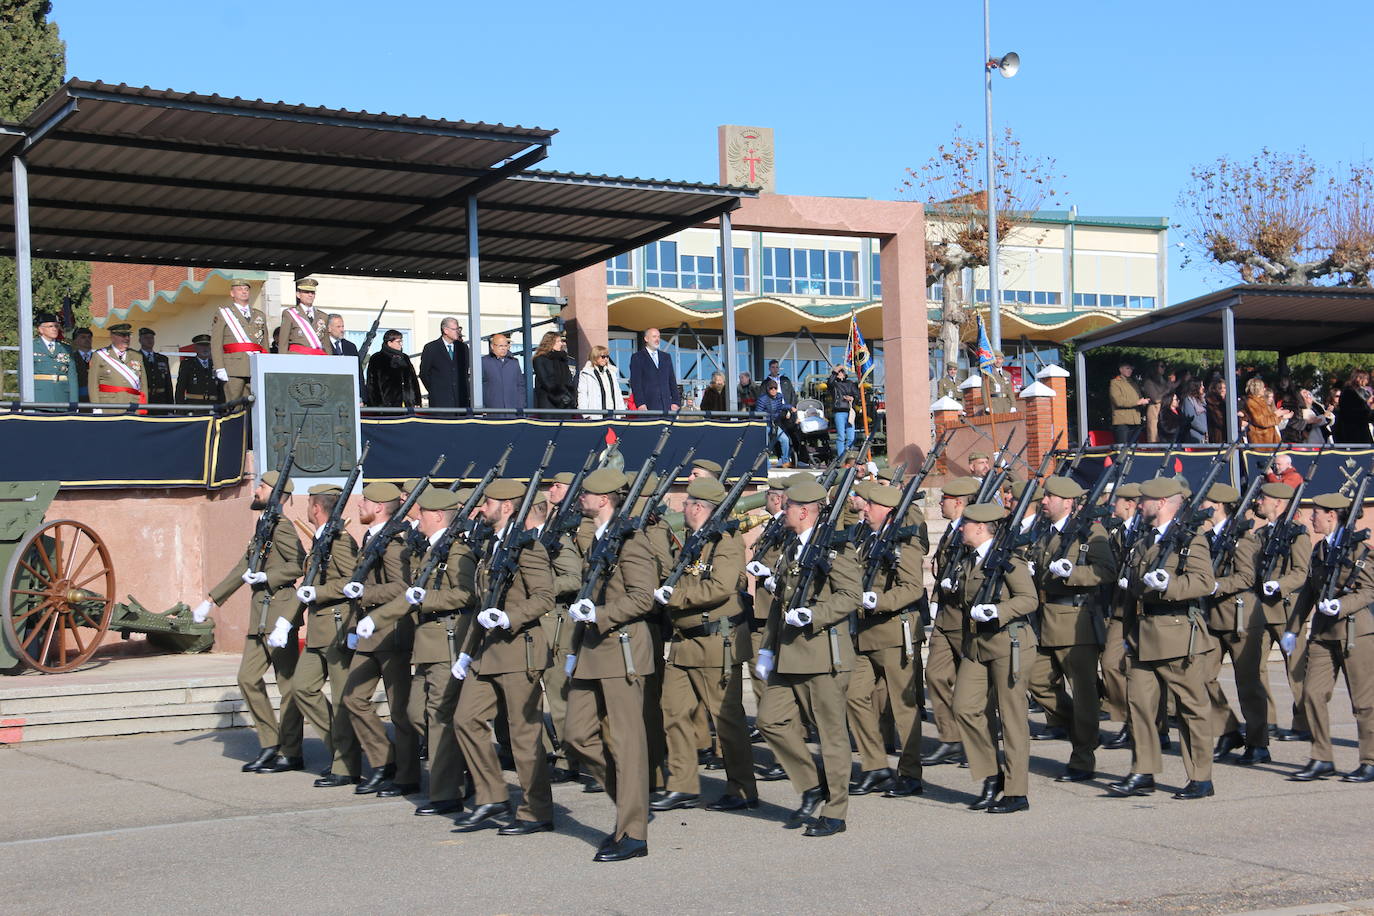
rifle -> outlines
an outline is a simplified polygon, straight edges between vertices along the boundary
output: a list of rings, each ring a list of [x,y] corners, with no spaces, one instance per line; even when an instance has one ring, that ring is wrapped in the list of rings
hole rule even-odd
[[[460,489],[463,482],[469,477],[476,466],[476,461],[470,461],[461,474],[456,477],[453,482],[448,488],[450,492],[456,492]]]
[[[1055,476],[1064,476],[1071,477],[1077,469],[1083,458],[1089,441],[1088,436],[1085,435],[1072,455],[1067,462],[1062,462],[1056,469]]]
[[[366,441],[360,455],[344,485],[342,494],[336,501],[330,515],[313,544],[306,564],[305,575],[301,583],[302,587],[314,587],[331,557],[334,540],[343,527],[343,516],[348,500],[360,477],[370,448],[370,441]]]
[[[754,474],[766,458],[766,453],[760,453],[749,473],[739,477],[709,518],[699,529],[688,534],[679,553],[675,564],[663,584],[668,587],[675,586],[687,568],[699,559],[707,543],[716,537],[738,526],[730,520],[730,513]]]
[[[973,501],[974,504],[987,501],[996,494],[1002,480],[1007,474],[1010,465],[1004,459],[1009,448],[1016,429],[1009,431],[1006,441],[1002,447],[995,452],[993,466],[985,476]],[[1026,447],[1027,443],[1023,443],[1022,449],[1017,453],[1018,457]]]
[[[724,465],[718,479],[724,484],[727,479],[730,471],[737,460],[743,444],[744,438],[741,434],[730,457]],[[764,450],[771,453],[771,447]]]
[[[1292,545],[1298,535],[1306,532],[1306,526],[1293,522],[1304,491],[1315,474],[1320,457],[1325,448],[1324,443],[1309,465],[1303,480],[1296,489],[1282,520],[1275,525],[1275,529],[1266,540],[1258,564],[1256,581],[1262,583],[1270,580],[1280,558],[1290,553]]]
[[[1050,461],[1062,436],[1062,432],[1057,435],[1051,448],[1042,456],[1042,460],[1034,475],[1028,477],[1018,502],[1018,509],[1020,503],[1028,501],[1033,502],[1036,491],[1041,481],[1047,476]],[[1050,524],[1047,516],[1042,513],[1037,513],[1029,528],[1017,536],[1015,546],[1019,548],[1033,544],[1044,536]]]
[[[1364,502],[1371,478],[1369,473],[1358,472],[1359,478],[1345,522],[1334,534],[1333,543],[1326,551],[1322,566],[1324,574],[1321,588],[1312,603],[1343,597],[1353,591],[1368,556],[1370,531],[1366,529],[1356,530],[1363,511]],[[1356,628],[1354,618],[1346,621],[1345,657],[1353,650]],[[1290,618],[1286,630],[1296,632],[1300,623]],[[1339,571],[1347,564],[1350,570],[1342,582]],[[1359,559],[1352,559],[1352,553],[1359,550]]]
[[[577,529],[582,517],[578,501],[584,480],[595,466],[597,458],[597,449],[592,447],[583,466],[574,477],[567,490],[554,515],[548,519],[539,537],[552,558],[561,551],[561,536]]]
[[[521,551],[536,540],[532,532],[526,533],[525,523],[555,449],[554,442],[550,440],[539,466],[531,477],[525,495],[516,513],[506,528],[507,534],[496,546],[488,563],[488,584],[480,606],[484,609],[501,607],[518,567]]]
[[[430,472],[420,479],[399,508],[387,520],[377,534],[370,538],[366,546],[360,554],[349,581],[362,584],[370,571],[381,561],[387,546],[395,535],[408,525],[406,517],[420,496],[427,487],[432,476],[438,473],[445,460],[445,455],[440,455]]]
[[[1245,529],[1242,524],[1245,515],[1257,497],[1266,475],[1272,466],[1278,450],[1273,450],[1266,461],[1251,478],[1243,496],[1219,540],[1214,544],[1212,557],[1214,574],[1219,575],[1230,566],[1237,545]]]
[[[294,456],[298,440],[311,411],[307,409],[286,450],[281,457],[277,470],[277,479],[256,525],[254,535],[250,544],[248,570],[252,572],[261,572],[267,558],[275,528],[282,515],[281,502],[291,473],[294,467]]]
[[[642,530],[649,526],[660,515],[665,507],[663,501],[676,480],[690,464],[695,452],[695,446],[691,446],[670,473],[664,474],[658,482],[656,488],[647,500],[641,512],[632,521],[634,530]]]
[[[380,321],[387,307],[389,300],[384,300],[383,306],[374,319],[369,330],[366,334],[358,353],[359,365],[359,377],[363,378],[370,348],[379,328]]]
[[[462,506],[450,526],[455,536],[462,535],[474,553],[479,555],[485,538],[493,532],[483,519],[472,519],[473,513],[485,497],[485,490],[496,479],[504,474],[508,458],[513,448],[513,442],[506,447],[498,460],[484,475]]]

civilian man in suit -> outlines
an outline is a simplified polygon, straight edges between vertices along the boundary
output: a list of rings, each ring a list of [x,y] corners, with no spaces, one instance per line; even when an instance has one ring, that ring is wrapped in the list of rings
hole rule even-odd
[[[645,330],[643,337],[644,347],[635,353],[630,361],[631,390],[637,406],[641,409],[660,412],[672,412],[679,408],[678,386],[671,358],[659,350],[660,332],[656,327]]]
[[[173,386],[170,367],[168,358],[155,350],[155,330],[143,326],[139,331],[140,352],[144,363],[144,373],[147,384],[148,403],[163,404],[173,403]]]
[[[327,338],[324,342],[326,351],[330,355],[339,355],[357,357],[358,353],[357,346],[345,337],[345,326],[343,317],[335,312],[327,317]]]
[[[422,350],[419,377],[428,395],[428,406],[438,408],[464,408],[470,406],[469,353],[467,345],[463,338],[463,329],[456,318],[446,317],[441,322],[440,337],[427,343]]]

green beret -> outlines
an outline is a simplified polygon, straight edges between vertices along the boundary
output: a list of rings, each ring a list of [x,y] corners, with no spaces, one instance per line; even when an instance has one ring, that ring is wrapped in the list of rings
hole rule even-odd
[[[894,487],[879,485],[871,485],[864,498],[869,502],[891,508],[897,506],[901,499],[902,491]]]
[[[690,483],[687,489],[687,496],[693,499],[707,502],[718,505],[725,497],[726,489],[718,480],[710,478],[699,478]]]
[[[1208,491],[1206,495],[1207,499],[1220,504],[1233,504],[1239,501],[1241,496],[1240,492],[1233,486],[1223,483],[1214,483]]]
[[[562,484],[566,486],[572,484],[575,476],[572,472],[564,472],[553,475],[549,482],[554,483]]]
[[[705,458],[697,458],[691,463],[691,467],[700,468],[718,477],[723,470],[723,466],[716,462]]]
[[[111,325],[106,329],[110,334],[128,336],[132,334],[132,326],[128,323],[119,323]]]
[[[235,287],[251,287],[251,283],[248,279],[241,277],[236,277],[231,280],[229,286],[231,289]]]
[[[498,500],[515,500],[522,499],[526,492],[526,486],[517,480],[509,478],[498,478],[490,483],[484,494],[488,498]]]
[[[1347,509],[1352,505],[1352,498],[1338,492],[1319,494],[1313,500],[1313,504],[1318,508],[1334,511],[1339,511]]]
[[[1004,483],[1004,488],[1009,489],[1015,498],[1019,501],[1023,496],[1028,486],[1031,486],[1031,493],[1030,498],[1032,502],[1040,500],[1043,494],[1039,485],[1031,485],[1028,481],[1022,480],[1012,480]]]
[[[598,495],[609,494],[625,489],[626,485],[625,474],[610,468],[602,468],[590,473],[584,480],[584,490],[588,493]]]
[[[546,505],[548,501],[546,492],[540,491],[536,495],[532,503],[533,508]]]
[[[275,470],[268,470],[262,476],[261,483],[265,484],[270,487],[275,487],[278,479],[278,472]],[[294,483],[289,478],[284,487],[284,492],[288,494],[292,493],[294,489]]]
[[[994,523],[1007,517],[1007,509],[991,501],[986,503],[979,503],[966,507],[962,514],[962,520],[983,523]]]
[[[209,334],[200,334],[195,336],[191,339],[193,344],[201,344],[208,345],[212,342]]]
[[[308,492],[310,496],[321,495],[342,495],[342,487],[336,484],[322,483],[311,487]]]
[[[420,478],[412,478],[400,485],[400,489],[408,493],[413,492],[419,486]]]
[[[1157,477],[1140,484],[1141,497],[1155,499],[1167,498],[1181,495],[1184,491],[1176,477]]]
[[[865,500],[869,500],[869,492],[876,484],[872,481],[863,480],[855,482],[851,490],[851,494]]]
[[[1262,494],[1267,497],[1282,499],[1292,499],[1295,494],[1295,490],[1292,486],[1279,482],[1269,482],[1262,485],[1260,489]]]
[[[889,482],[893,481],[896,477],[897,469],[891,466],[882,468],[878,471],[877,476],[880,479]]]
[[[963,476],[954,478],[946,482],[942,491],[943,496],[964,498],[975,495],[980,488],[980,483],[977,478],[969,476]]]
[[[788,481],[793,475],[789,475],[785,477],[769,477],[768,488],[771,491],[785,491],[789,486]]]
[[[813,482],[817,479],[814,475],[804,472],[796,472],[783,478],[784,490],[800,483]]]
[[[377,503],[385,503],[400,499],[401,493],[400,488],[393,483],[384,481],[374,481],[364,487],[362,494],[364,498]]]
[[[306,278],[296,281],[296,289],[301,291],[314,292],[318,289],[318,281],[312,278]]]
[[[468,501],[475,491],[475,487],[462,487],[456,491],[457,500],[455,504],[460,506]]]
[[[1070,499],[1079,498],[1086,494],[1084,488],[1071,478],[1063,476],[1055,476],[1048,479],[1044,485],[1044,492],[1049,495]]]
[[[429,487],[418,497],[417,504],[421,510],[437,511],[454,509],[458,508],[462,500],[459,493],[454,492],[442,487]]]
[[[1181,494],[1186,497],[1191,495],[1191,485],[1187,478],[1181,475],[1175,475],[1172,479],[1178,483]]]
[[[1136,501],[1140,498],[1141,492],[1140,484],[1132,482],[1124,484],[1116,488],[1113,495],[1118,498]]]
[[[790,501],[802,504],[819,503],[824,502],[827,498],[827,491],[817,481],[812,480],[797,483],[789,487],[787,491],[787,496]]]
[[[984,459],[990,460],[991,456],[987,453],[982,451],[973,451],[968,455],[968,459],[970,462],[975,460]]]

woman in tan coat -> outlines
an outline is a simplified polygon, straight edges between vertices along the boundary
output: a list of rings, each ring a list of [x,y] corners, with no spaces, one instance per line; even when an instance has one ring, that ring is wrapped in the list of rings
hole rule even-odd
[[[1277,412],[1269,398],[1265,384],[1261,378],[1255,376],[1246,385],[1246,397],[1243,411],[1248,427],[1248,441],[1257,444],[1278,444],[1281,440],[1278,426],[1287,411]]]

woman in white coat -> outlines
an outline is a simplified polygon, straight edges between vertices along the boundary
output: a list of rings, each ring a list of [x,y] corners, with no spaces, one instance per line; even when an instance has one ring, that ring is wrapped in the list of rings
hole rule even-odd
[[[625,410],[625,405],[618,368],[611,362],[608,347],[596,345],[591,348],[591,356],[578,374],[577,387],[577,407],[584,411]]]

